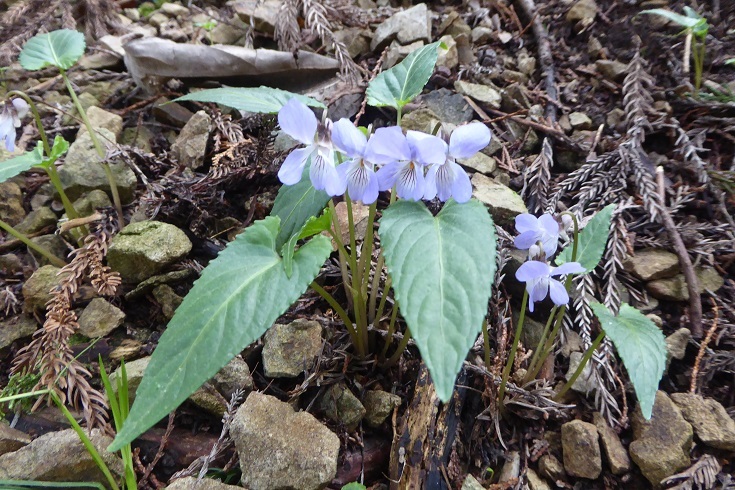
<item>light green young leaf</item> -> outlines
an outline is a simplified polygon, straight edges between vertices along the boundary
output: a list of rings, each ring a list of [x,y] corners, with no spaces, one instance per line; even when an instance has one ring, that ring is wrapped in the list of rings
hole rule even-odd
[[[601,210],[589,221],[585,227],[579,234],[579,241],[576,261],[582,265],[588,273],[594,270],[600,262],[607,242],[610,226],[612,214],[615,208],[615,204],[610,204]],[[555,262],[557,266],[572,261],[572,245],[570,244],[558,255]]]
[[[317,218],[313,216],[308,219],[298,234],[294,234],[283,246],[281,250],[281,254],[283,259],[283,264],[286,275],[290,278],[292,274],[293,258],[297,241],[309,238],[322,232],[330,228],[332,220],[332,213],[330,209],[325,209],[321,216]]]
[[[390,106],[399,110],[420,94],[433,72],[438,56],[437,49],[441,43],[435,42],[412,52],[399,64],[379,74],[368,86],[366,91],[367,103],[376,107]]]
[[[51,154],[48,159],[49,160],[54,162],[68,151],[70,145],[68,141],[64,139],[61,135],[57,135],[54,140],[53,145],[51,149]]]
[[[341,490],[366,490],[366,486],[357,482],[351,482],[341,487]]]
[[[48,66],[54,66],[61,69],[66,70],[73,66],[84,53],[86,46],[84,36],[81,32],[69,29],[63,29],[44,34],[39,34],[30,39],[24,46],[20,54],[19,60],[22,67],[27,70],[33,71],[42,69]]]
[[[275,88],[262,86],[255,88],[227,87],[203,90],[191,93],[178,98],[173,101],[195,101],[216,103],[242,111],[257,113],[276,113],[292,98],[296,98],[308,106],[320,108],[325,108],[325,105],[318,101],[309,97]]]
[[[315,190],[308,176],[308,164],[300,182],[292,186],[283,185],[279,190],[270,215],[280,217],[281,225],[276,241],[276,249],[280,251],[285,242],[300,231],[309,218],[317,216],[326,206],[330,198],[326,192]]]
[[[43,160],[43,144],[39,141],[34,149],[19,156],[0,162],[0,182],[3,182],[21,173],[41,164]]]
[[[446,403],[451,397],[456,377],[481,328],[486,312],[495,270],[496,240],[493,221],[484,205],[474,199],[462,205],[450,200],[437,216],[433,216],[422,202],[397,201],[386,209],[380,222],[379,232],[382,248],[400,310],[420,351],[434,382],[439,398]]]
[[[625,366],[634,387],[644,418],[650,419],[657,389],[664,371],[667,351],[664,336],[660,329],[648,318],[636,309],[627,304],[623,303],[617,316],[601,303],[591,302],[591,308],[600,321],[602,327],[606,334],[613,342]]]
[[[678,14],[669,10],[660,8],[646,10],[639,12],[642,14],[658,15],[678,24],[687,29],[690,29],[697,34],[701,33],[704,28],[706,33],[707,26],[706,19],[698,14],[692,9],[688,7],[685,7],[685,11],[687,15]]]
[[[274,246],[280,223],[278,217],[267,217],[249,227],[232,242],[206,268],[178,309],[161,338],[136,394],[136,398],[123,428],[110,447],[110,451],[118,450],[163,418],[246,347],[264,333],[285,310],[302,295],[319,272],[332,249],[330,240],[323,236],[316,236],[297,251],[293,258],[293,274],[289,280]]]

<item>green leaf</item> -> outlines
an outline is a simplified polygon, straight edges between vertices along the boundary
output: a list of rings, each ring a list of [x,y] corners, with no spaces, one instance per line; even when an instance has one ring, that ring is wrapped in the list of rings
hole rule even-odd
[[[0,162],[0,182],[3,182],[21,173],[41,164],[43,160],[43,147],[41,142],[39,141],[36,148],[19,156]]]
[[[401,200],[395,203],[385,210],[380,221],[379,233],[387,266],[392,278],[397,302],[432,377],[439,398],[446,403],[451,397],[456,377],[481,328],[486,312],[495,270],[496,240],[493,221],[484,205],[474,199],[462,205],[450,200],[435,218],[422,202]]]
[[[324,104],[309,97],[275,88],[262,86],[255,88],[228,87],[202,90],[178,98],[173,101],[193,101],[217,103],[242,111],[257,113],[276,113],[292,98],[296,98],[308,106],[320,108],[326,108]]]
[[[281,225],[276,241],[276,249],[280,250],[286,242],[296,233],[300,231],[309,218],[317,216],[326,206],[330,198],[326,192],[316,190],[308,177],[308,164],[300,182],[291,186],[282,186],[279,190],[270,215],[280,217]]]
[[[645,14],[658,15],[684,27],[691,29],[697,26],[704,20],[702,17],[695,13],[695,16],[688,15],[686,16],[676,13],[666,9],[658,8],[641,11],[640,14]]]
[[[332,220],[332,213],[330,209],[325,209],[319,218],[313,216],[309,218],[302,228],[299,233],[293,235],[283,246],[281,252],[283,259],[283,264],[287,277],[291,277],[292,273],[293,257],[297,241],[301,239],[306,239],[318,234],[330,228]]]
[[[278,217],[269,217],[250,226],[223,250],[217,258],[210,263],[178,309],[161,338],[146,370],[127,420],[109,450],[116,451],[152,426],[174,409],[236,355],[265,332],[286,309],[301,296],[319,272],[322,265],[332,250],[330,239],[318,235],[294,253],[293,276],[288,279],[274,245],[279,226]]]
[[[600,262],[607,242],[612,215],[615,208],[615,204],[610,204],[601,210],[589,221],[585,227],[579,234],[579,241],[576,261],[582,265],[588,273],[594,270]],[[555,262],[557,266],[572,261],[572,245],[570,244],[558,255]]]
[[[369,84],[366,92],[368,104],[377,107],[388,106],[399,109],[407,104],[420,93],[432,74],[438,57],[437,49],[441,43],[435,42],[412,52],[399,64],[381,73]]]
[[[68,141],[64,139],[61,135],[57,135],[54,140],[53,145],[51,149],[51,154],[48,159],[54,162],[68,151],[70,145]]]
[[[42,69],[48,66],[54,66],[60,69],[66,70],[73,66],[84,53],[86,46],[84,36],[81,32],[69,29],[60,29],[49,33],[36,35],[25,44],[20,54],[19,60],[21,65],[24,69],[33,71]]]
[[[646,419],[650,419],[657,389],[664,371],[667,351],[664,336],[660,329],[648,318],[636,309],[623,302],[617,317],[602,304],[592,301],[591,306],[603,329],[613,342],[625,366],[636,392],[643,415]]]
[[[357,482],[351,482],[341,487],[341,490],[366,490],[366,486]]]

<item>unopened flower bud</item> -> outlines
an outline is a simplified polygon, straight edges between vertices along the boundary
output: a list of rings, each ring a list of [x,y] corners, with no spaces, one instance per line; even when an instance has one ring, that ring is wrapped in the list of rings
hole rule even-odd
[[[529,260],[541,260],[541,261],[545,260],[545,255],[541,247],[536,244],[534,244],[529,247],[528,252],[528,256]]]

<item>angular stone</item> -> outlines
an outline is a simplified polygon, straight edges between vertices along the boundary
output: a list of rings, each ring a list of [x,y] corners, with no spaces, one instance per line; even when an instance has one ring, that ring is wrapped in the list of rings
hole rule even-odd
[[[174,316],[175,311],[178,307],[183,302],[183,298],[177,294],[170,286],[164,284],[154,288],[152,292],[154,298],[161,308],[161,312],[166,319],[169,320]]]
[[[31,438],[25,433],[10,427],[7,423],[0,423],[0,456],[1,456],[7,453],[15,451],[27,445],[31,442]]]
[[[206,383],[188,397],[188,401],[192,403],[201,409],[213,415],[218,418],[222,418],[226,412],[227,400],[212,387],[210,383]]]
[[[188,16],[190,12],[188,8],[180,4],[171,2],[164,2],[161,6],[159,11],[171,17]]]
[[[79,333],[90,338],[104,337],[123,324],[125,313],[105,299],[101,298],[94,298],[85,308],[79,317]]]
[[[160,12],[155,12],[148,18],[148,22],[153,26],[158,28],[164,24],[169,20],[168,16]]]
[[[564,481],[566,474],[563,464],[554,456],[550,454],[544,454],[539,461],[539,471],[542,476],[554,482],[559,481]]]
[[[23,206],[22,192],[19,186],[14,182],[7,181],[0,183],[0,218],[11,226],[15,226],[23,220],[26,214],[25,210]]]
[[[624,268],[643,281],[650,281],[658,279],[674,277],[680,270],[678,256],[674,253],[659,249],[645,249],[636,252],[635,256],[628,256],[624,261]]]
[[[582,371],[575,381],[571,388],[575,391],[582,394],[587,395],[593,392],[597,389],[597,382],[589,362],[583,367]],[[578,368],[583,356],[583,352],[571,352],[569,358],[569,368],[565,375],[565,379],[570,380]]]
[[[265,333],[262,355],[263,365],[265,375],[272,378],[279,377],[293,378],[312,368],[316,357],[321,352],[322,344],[322,326],[317,322],[302,319],[298,319],[287,325],[275,324]]]
[[[608,80],[616,82],[622,81],[626,77],[628,65],[616,60],[597,60],[595,63],[595,68],[602,76]]]
[[[49,433],[39,437],[26,446],[14,452],[0,456],[0,479],[65,482],[74,481],[97,482],[107,481],[73,428],[61,431]],[[94,429],[89,436],[92,442],[113,474],[122,474],[122,460],[105,450],[112,441],[111,437],[105,435],[98,429]]]
[[[146,221],[129,224],[114,237],[109,248],[107,257],[110,267],[121,274],[123,281],[130,282],[139,282],[156,274],[165,267],[185,257],[191,251],[192,243],[183,231],[170,224],[154,221]]]
[[[112,206],[112,203],[107,193],[101,190],[93,190],[85,194],[73,203],[75,210],[82,216],[89,216],[95,212],[99,208],[104,208]]]
[[[586,130],[591,128],[593,123],[587,114],[580,112],[572,112],[569,116],[569,121],[572,128],[577,129]]]
[[[58,219],[55,213],[48,207],[42,207],[31,212],[14,228],[18,231],[25,234],[32,234],[56,225]]]
[[[630,457],[653,486],[657,487],[662,480],[688,467],[690,463],[689,452],[692,445],[693,434],[692,427],[684,418],[680,410],[663,391],[657,391],[651,420],[644,420],[639,407],[633,413],[631,418],[634,435],[634,439],[629,448]]]
[[[421,108],[407,113],[401,120],[401,128],[408,130],[412,130],[426,132],[431,130],[437,124],[441,122],[439,117],[430,108],[421,107]]]
[[[605,419],[598,411],[593,414],[593,422],[598,431],[604,452],[613,474],[617,475],[621,475],[630,471],[631,463],[628,454],[616,432],[610,427]]]
[[[205,478],[201,480],[194,476],[176,479],[172,483],[165,487],[165,490],[238,490],[243,488],[241,486],[229,485],[213,478]]]
[[[511,451],[507,453],[505,460],[498,477],[498,481],[501,483],[510,482],[517,479],[520,474],[520,465],[521,467],[520,454],[518,451]]]
[[[57,275],[61,268],[50,265],[46,265],[36,270],[25,282],[22,289],[24,300],[24,310],[30,314],[34,312],[41,312],[45,311],[45,305],[52,297],[50,290],[58,285],[58,279]]]
[[[364,394],[363,403],[366,410],[365,422],[372,427],[378,427],[390,416],[394,408],[401,404],[401,398],[397,395],[379,390],[369,390]]]
[[[597,6],[594,0],[579,0],[571,7],[566,16],[567,21],[574,23],[581,21],[585,25],[589,25],[594,19],[597,13]]]
[[[438,55],[436,65],[438,67],[443,67],[452,70],[458,66],[459,62],[459,55],[456,40],[450,35],[444,35],[439,40],[448,48],[438,50]]]
[[[131,405],[134,400],[137,389],[143,377],[145,371],[150,361],[150,356],[127,362],[126,361],[125,365],[128,387],[128,394]],[[121,368],[117,368],[114,372],[110,373],[109,377],[113,392],[117,393],[117,377],[121,375]]]
[[[177,102],[172,102],[165,97],[161,97],[154,102],[152,110],[153,114],[159,121],[178,127],[183,127],[190,120],[193,115],[193,113]]]
[[[484,174],[488,176],[497,169],[497,164],[495,158],[489,156],[482,152],[478,152],[470,158],[462,160],[457,160],[458,163],[463,166]]]
[[[375,31],[370,45],[371,51],[381,50],[394,39],[398,39],[401,44],[408,44],[420,40],[428,43],[431,39],[431,17],[426,5],[427,4],[421,3],[406,10],[397,13],[387,19],[378,26]]]
[[[567,473],[571,476],[590,479],[598,478],[602,470],[601,456],[597,429],[594,425],[580,420],[576,420],[563,424],[561,429],[564,466]]]
[[[548,483],[539,476],[534,470],[529,468],[527,471],[526,476],[528,482],[528,486],[529,490],[552,490]]]
[[[231,4],[239,18],[247,25],[253,25],[256,31],[260,31],[270,34],[274,33],[282,2],[281,0],[240,0]]]
[[[335,32],[335,39],[344,44],[351,58],[355,58],[361,55],[369,53],[370,47],[370,40],[373,34],[369,30],[358,27],[349,27]]]
[[[500,91],[488,85],[466,82],[467,81],[457,80],[454,86],[458,93],[465,95],[482,104],[484,104],[495,109],[499,109],[501,104],[502,98]]]
[[[69,251],[69,247],[65,241],[59,235],[53,234],[43,235],[30,238],[31,242],[44,249],[52,255],[65,262]],[[40,266],[49,265],[51,260],[37,251],[29,247],[28,250]]]
[[[443,88],[428,93],[420,98],[421,102],[423,103],[438,116],[441,122],[459,125],[470,122],[473,118],[474,112],[462,95],[453,92],[448,89]]]
[[[661,300],[676,301],[688,301],[689,295],[684,274],[680,274],[671,278],[654,280],[646,284],[646,289],[653,296]],[[698,278],[700,295],[708,290],[714,292],[724,285],[724,280],[715,269],[696,267],[695,272]]]
[[[473,475],[469,474],[465,478],[462,485],[461,490],[486,490]]]
[[[340,442],[338,437],[307,412],[295,413],[290,405],[273,397],[253,391],[238,410],[233,419],[230,432],[239,454],[243,485],[252,490],[267,490],[279,488],[287,488],[297,490],[314,490],[326,486],[336,475]]]
[[[671,398],[681,410],[684,417],[692,426],[697,437],[706,445],[735,453],[735,422],[721,404],[713,399],[705,399],[701,395],[689,393],[673,393]]]
[[[355,395],[342,383],[331,385],[324,394],[320,403],[321,408],[330,419],[340,424],[344,425],[347,430],[351,431],[355,429],[366,414],[366,409]]]
[[[116,143],[122,135],[123,125],[122,117],[118,115],[95,106],[87,108],[87,115],[92,127],[96,130],[105,129],[114,135],[115,139]],[[85,124],[82,124],[77,134],[77,138],[88,131]],[[106,135],[101,135],[97,137],[103,137]]]
[[[172,147],[172,153],[179,163],[185,166],[193,169],[197,169],[203,165],[206,152],[208,139],[212,129],[212,124],[211,117],[204,111],[197,111],[182,129]]]
[[[241,356],[236,356],[215,375],[211,383],[228,401],[236,390],[242,389],[246,391],[251,391],[254,386],[253,379],[247,363],[243,360]]]
[[[14,317],[8,318],[0,322],[0,349],[4,349],[9,346],[15,341],[25,337],[31,337],[38,328],[38,324],[34,318],[25,314],[21,314]]]
[[[691,337],[691,333],[689,329],[685,328],[680,328],[665,339],[669,360],[672,359],[682,360],[684,357],[686,352],[686,348]]]
[[[528,212],[525,204],[522,199],[515,191],[491,178],[479,173],[477,173],[472,176],[471,182],[473,186],[473,196],[486,205],[487,205],[493,218],[497,224],[508,224],[512,222],[517,215]]]

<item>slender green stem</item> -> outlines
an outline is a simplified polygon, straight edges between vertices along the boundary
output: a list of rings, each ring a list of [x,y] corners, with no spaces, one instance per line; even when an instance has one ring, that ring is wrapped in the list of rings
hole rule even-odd
[[[338,254],[343,285],[348,302],[348,309],[352,308],[352,294],[350,290],[350,283],[347,259],[348,255],[342,242],[341,235],[341,227],[338,220],[335,206],[333,200],[330,199],[328,204],[332,215],[332,228],[330,228],[329,232],[338,249]]]
[[[490,365],[490,339],[488,329],[488,323],[486,318],[484,318],[482,326],[483,339],[484,353],[484,360],[486,369],[489,369]]]
[[[587,350],[581,360],[577,368],[571,377],[554,397],[554,401],[558,401],[574,384],[583,371],[585,367],[600,344],[605,336],[605,332],[601,331]]]
[[[5,397],[0,398],[0,403],[8,403],[12,401],[37,396],[45,395],[49,393],[50,389],[41,389],[43,390],[38,390]]]
[[[362,338],[362,342],[364,346],[368,346],[368,322],[366,308],[365,299],[362,293],[363,288],[362,281],[362,268],[358,266],[355,225],[352,202],[348,194],[345,194],[345,200],[347,211],[350,245],[350,253],[351,287],[354,297],[353,307],[358,331]]]
[[[16,230],[4,221],[0,220],[0,227],[8,233],[16,238],[33,250],[37,252],[47,259],[48,259],[51,264],[58,267],[64,267],[67,263],[50,253],[47,249],[33,242],[24,234]]]
[[[498,404],[499,410],[502,414],[504,410],[504,404],[503,404],[506,386],[514,362],[518,347],[522,330],[523,324],[525,320],[526,309],[529,297],[527,289],[524,293],[522,301],[521,310],[516,328],[512,345],[507,361],[502,374],[502,380],[499,389]]]
[[[399,127],[402,119],[402,107],[399,106],[397,109],[397,121],[396,125]]]
[[[369,206],[369,208],[367,225],[363,239],[360,261],[358,266],[361,273],[362,294],[364,298],[368,298],[368,290],[370,271],[370,269],[373,247],[374,220],[376,215],[377,201]],[[368,323],[371,324],[375,317],[371,317],[369,311],[368,316]]]
[[[554,322],[554,326],[550,334],[543,345],[540,349],[540,354],[532,369],[530,367],[524,380],[530,381],[536,377],[546,361],[546,360],[553,350],[558,334],[563,323],[563,318],[566,312],[566,306],[562,306],[558,311],[555,316],[550,316],[549,320],[555,318]]]
[[[40,137],[42,141],[45,153],[49,157],[51,154],[51,150],[46,133],[43,127],[41,117],[33,100],[28,95],[21,91],[14,90],[7,93],[7,97],[17,96],[25,100],[28,104],[32,112]]]
[[[115,207],[119,216],[120,222],[123,223],[123,211],[118,189],[113,175],[109,166],[105,160],[106,153],[97,136],[95,129],[93,128],[85,110],[81,104],[71,83],[64,70],[60,68],[60,72],[69,93],[90,135],[90,138],[99,156],[109,184]]]
[[[385,343],[382,351],[380,356],[383,360],[387,353],[388,349],[392,343],[393,337],[394,332],[395,334],[395,325],[397,317],[398,311],[397,305],[395,305],[392,311],[387,333]]]
[[[378,308],[374,312],[374,318],[373,322],[375,321],[379,321],[383,314],[384,309],[388,298],[388,294],[392,286],[392,280],[390,276],[388,276],[384,285],[384,293],[381,297],[380,303],[378,304]]]
[[[331,306],[341,319],[345,325],[352,340],[358,351],[359,355],[364,356],[363,347],[361,343],[361,339],[354,327],[350,318],[346,311],[341,307],[334,297],[315,282],[311,282],[310,287],[320,295]]]
[[[388,369],[392,367],[399,361],[409,342],[411,338],[410,329],[406,328],[404,335],[392,356],[388,359],[384,365],[384,368]]]
[[[535,369],[536,363],[539,357],[541,351],[545,345],[553,319],[557,311],[557,306],[554,306],[551,311],[535,350],[528,367],[527,375],[524,378],[524,383],[526,383],[533,379],[531,376],[535,376],[537,372]]]
[[[52,161],[45,169],[53,186],[59,194],[61,200],[68,217],[68,218],[73,219],[79,218],[80,216],[65,192],[54,163]]]

